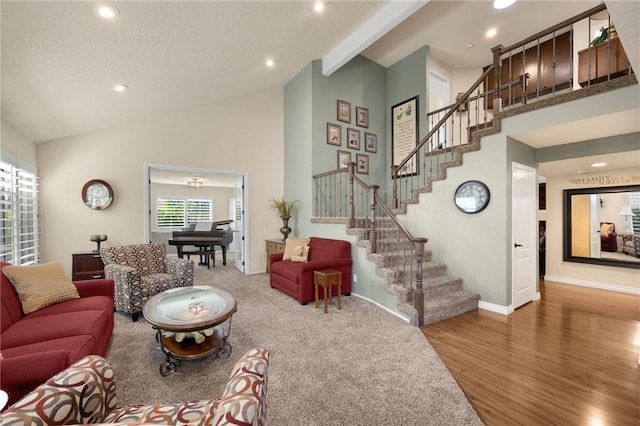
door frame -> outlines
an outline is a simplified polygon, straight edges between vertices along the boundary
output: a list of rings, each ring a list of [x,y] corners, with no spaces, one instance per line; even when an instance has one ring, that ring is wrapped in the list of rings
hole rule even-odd
[[[225,174],[243,177],[244,185],[243,195],[244,217],[243,227],[244,239],[241,243],[244,251],[244,273],[250,269],[249,258],[247,254],[249,251],[249,226],[248,203],[249,196],[248,191],[248,174],[244,172],[211,169],[149,163],[143,163],[144,173],[143,172],[144,203],[144,241],[151,241],[151,216],[150,181],[150,173],[152,169],[166,170],[169,171],[184,172],[187,174]]]
[[[537,225],[538,221],[537,214],[537,208],[538,204],[536,186],[537,188],[537,169],[515,162],[511,162],[511,174],[512,178],[511,189],[512,196],[511,209],[511,251],[512,255],[511,260],[511,302],[510,311],[512,312],[516,309],[515,305],[516,287],[515,283],[516,275],[516,267],[514,246],[517,241],[515,241],[517,213],[514,209],[515,201],[514,203],[515,195],[514,191],[515,175],[516,169],[520,169],[531,173],[531,177],[530,182],[532,190],[530,203],[531,207],[529,212],[530,216],[529,225],[525,228],[528,235],[529,233],[529,241],[539,243],[539,239],[537,235]],[[521,306],[531,301],[539,299],[540,295],[538,289],[538,265],[539,259],[537,254],[540,251],[537,243],[534,249],[532,248],[534,255],[531,256],[531,266],[530,264],[531,275],[530,279],[533,284],[531,288],[530,300],[518,306]]]

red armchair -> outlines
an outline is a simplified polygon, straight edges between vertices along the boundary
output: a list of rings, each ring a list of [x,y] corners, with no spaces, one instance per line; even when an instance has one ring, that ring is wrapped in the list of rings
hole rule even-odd
[[[314,287],[314,270],[329,269],[337,270],[342,272],[342,295],[350,296],[351,290],[352,263],[351,250],[351,245],[348,241],[311,237],[309,244],[308,262],[297,262],[283,259],[283,252],[270,255],[270,285],[299,301],[303,305],[315,300]],[[338,291],[336,286],[332,286],[332,296],[337,295]],[[324,289],[319,287],[319,297],[324,297]]]
[[[601,250],[609,252],[617,252],[617,234],[615,231],[615,224],[610,222],[601,222],[600,225]]]

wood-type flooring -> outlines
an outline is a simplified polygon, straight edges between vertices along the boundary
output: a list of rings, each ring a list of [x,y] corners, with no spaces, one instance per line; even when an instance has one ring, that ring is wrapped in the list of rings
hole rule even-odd
[[[481,309],[422,327],[422,331],[452,374],[482,420],[487,425],[640,425],[640,296],[550,282],[540,281],[541,299],[524,305],[508,317]]]

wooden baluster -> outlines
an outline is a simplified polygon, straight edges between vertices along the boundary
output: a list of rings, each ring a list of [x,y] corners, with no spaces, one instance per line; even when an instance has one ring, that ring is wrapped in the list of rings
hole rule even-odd
[[[373,185],[371,188],[370,217],[369,230],[369,236],[368,238],[371,244],[372,253],[377,253],[377,245],[376,222],[376,212],[375,214],[377,190],[381,187],[378,185]]]
[[[349,228],[355,228],[355,216],[354,193],[354,179],[355,169],[356,163],[352,161],[349,165],[349,206],[350,210],[349,215]]]

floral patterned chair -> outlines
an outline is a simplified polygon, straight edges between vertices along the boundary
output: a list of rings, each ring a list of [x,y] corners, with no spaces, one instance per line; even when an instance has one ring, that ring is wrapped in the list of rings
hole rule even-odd
[[[231,373],[222,395],[219,399],[164,404],[117,407],[116,383],[112,366],[106,359],[96,355],[87,356],[56,375],[4,411],[0,416],[0,424],[62,425],[75,424],[112,424],[123,425],[146,424],[209,426],[240,425],[264,425],[266,420],[267,376],[269,351],[259,346],[246,352],[237,363]]]
[[[115,309],[131,314],[133,322],[137,320],[145,302],[152,296],[168,289],[193,285],[194,263],[190,260],[171,257],[166,257],[166,246],[162,243],[152,243],[100,248],[100,254],[104,264],[105,277],[113,279],[115,283]]]

